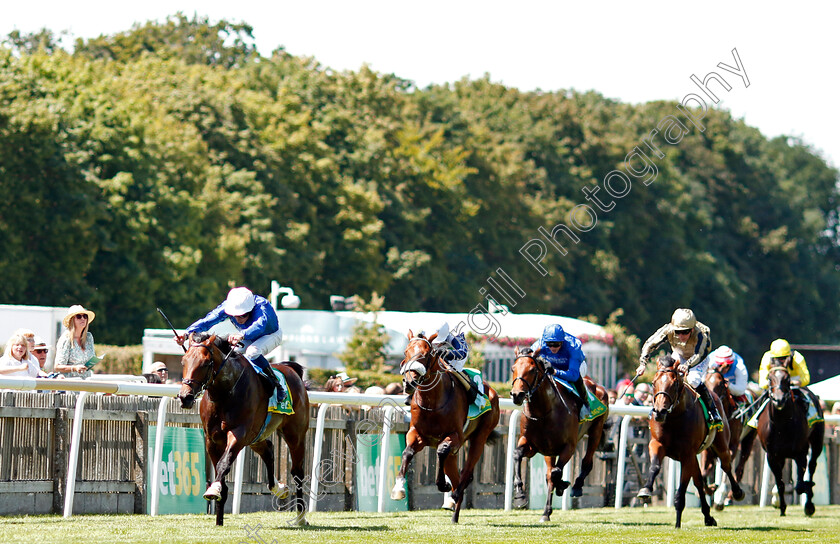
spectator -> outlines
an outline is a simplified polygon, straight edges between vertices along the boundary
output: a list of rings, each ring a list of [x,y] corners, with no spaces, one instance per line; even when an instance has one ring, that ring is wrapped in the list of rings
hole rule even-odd
[[[384,390],[386,395],[401,395],[403,392],[403,388],[401,382],[391,382],[385,386]]]
[[[652,406],[652,388],[650,384],[646,383],[640,383],[635,389],[634,396],[634,400],[633,404],[641,406]]]
[[[53,372],[48,372],[45,368],[47,360],[49,348],[44,340],[38,336],[34,336],[34,340],[31,352],[38,363],[39,371],[38,377],[42,377],[55,378],[61,376],[59,373]]]
[[[13,334],[11,338],[7,341],[4,355],[0,359],[0,375],[18,377],[36,377],[38,373],[37,363],[30,356],[28,344],[26,338],[21,334]]]
[[[618,392],[614,389],[608,389],[607,393],[608,393],[609,404],[611,405],[616,403]]]
[[[356,383],[357,378],[352,378],[345,372],[339,372],[339,373],[329,378],[325,385],[324,390],[328,392],[356,393],[360,393],[363,391],[358,387],[352,385]]]
[[[169,373],[168,369],[165,363],[160,361],[156,361],[151,368],[151,374],[156,375],[159,381],[155,383],[168,384]]]
[[[91,373],[90,368],[99,361],[95,353],[93,336],[89,329],[90,324],[95,318],[94,312],[87,310],[81,305],[72,305],[63,320],[65,330],[57,342],[56,351],[55,370],[63,374],[67,377],[88,377]]]
[[[635,399],[634,395],[635,389],[634,385],[631,383],[624,388],[623,398],[616,400],[619,402],[621,402],[626,405],[630,405],[634,404],[634,399]]]

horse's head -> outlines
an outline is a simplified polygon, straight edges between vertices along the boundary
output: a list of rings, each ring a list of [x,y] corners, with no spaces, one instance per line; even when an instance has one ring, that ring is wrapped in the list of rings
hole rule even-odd
[[[415,390],[422,385],[437,368],[437,362],[440,355],[433,347],[431,342],[438,336],[433,333],[428,339],[422,334],[415,336],[410,329],[408,335],[408,344],[405,351],[405,356],[400,365],[400,372],[403,376],[404,389],[407,394],[413,394]]]
[[[725,397],[728,390],[728,379],[724,377],[722,370],[719,366],[710,365],[704,379],[708,390],[715,392],[722,400]]]
[[[787,368],[779,366],[768,369],[769,397],[772,403],[777,409],[781,409],[791,398],[791,379],[790,374]]]
[[[536,392],[541,382],[547,375],[545,368],[534,357],[533,350],[527,347],[523,348],[515,347],[515,359],[512,369],[512,379],[511,396],[515,405],[522,405],[526,399],[530,400],[531,396]]]
[[[664,355],[658,359],[657,372],[653,380],[653,389],[654,395],[652,413],[654,419],[658,422],[663,422],[679,402],[684,386],[684,376],[678,372],[678,362],[669,355]]]
[[[207,386],[214,376],[214,367],[221,365],[222,356],[217,344],[222,341],[215,336],[204,333],[190,335],[190,347],[182,358],[182,385],[178,395],[183,408],[189,409],[194,405],[195,399]]]

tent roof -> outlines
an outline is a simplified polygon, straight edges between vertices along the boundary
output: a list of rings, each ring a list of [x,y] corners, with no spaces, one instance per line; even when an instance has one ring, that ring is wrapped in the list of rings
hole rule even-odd
[[[840,374],[831,378],[809,385],[808,387],[811,391],[819,396],[823,401],[840,401]]]

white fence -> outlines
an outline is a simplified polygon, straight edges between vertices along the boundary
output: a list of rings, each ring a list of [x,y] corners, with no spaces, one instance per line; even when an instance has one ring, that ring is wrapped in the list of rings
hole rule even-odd
[[[163,441],[163,432],[166,422],[168,398],[177,396],[181,385],[170,385],[124,382],[110,382],[0,377],[0,389],[56,391],[80,391],[76,404],[69,454],[64,511],[64,518],[72,516],[78,459],[85,400],[90,393],[102,393],[162,397],[158,408],[155,449],[152,461],[156,466],[152,472],[150,516],[158,514]],[[388,451],[393,418],[397,414],[405,414],[404,396],[364,395],[308,391],[311,403],[320,405],[317,414],[309,502],[309,511],[316,511],[325,423],[327,408],[332,405],[379,406],[385,409],[380,451]],[[630,420],[635,417],[648,417],[650,410],[647,406],[610,405],[610,414],[623,416],[619,436],[616,490],[623,490],[627,447],[627,437]],[[500,399],[500,409],[513,411],[509,422],[505,482],[505,510],[512,510],[513,488],[513,462],[521,410],[509,399]],[[241,501],[243,455],[239,455],[235,466],[232,512],[238,515]],[[380,462],[378,468],[378,511],[383,513],[388,494],[386,486],[386,463]],[[770,472],[765,460],[761,491],[761,506],[766,505]],[[672,502],[674,480],[676,476],[676,463],[669,463],[667,483],[669,502]],[[826,424],[840,425],[840,415],[826,415]],[[563,509],[569,509],[569,494],[565,492],[562,502]],[[622,495],[620,491],[616,493],[615,508],[621,508]],[[564,478],[569,478],[568,463],[564,470]]]

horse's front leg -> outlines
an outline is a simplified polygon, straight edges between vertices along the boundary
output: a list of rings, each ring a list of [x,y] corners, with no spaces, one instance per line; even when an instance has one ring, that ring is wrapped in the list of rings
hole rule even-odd
[[[458,485],[459,481],[457,470],[448,475],[444,470],[446,462],[450,455],[456,456],[463,444],[463,435],[459,432],[448,434],[437,447],[437,465],[436,484],[438,491],[445,493],[451,490]],[[446,481],[447,474],[451,482]],[[453,500],[458,500],[453,493]]]
[[[224,483],[225,478],[231,468],[236,457],[244,447],[241,435],[243,431],[237,429],[227,433],[227,445],[215,466],[216,475],[214,480],[204,493],[204,498],[208,500],[213,500],[222,501]]]
[[[806,514],[808,503],[813,508],[812,500],[814,483],[811,481],[805,481],[805,473],[808,462],[807,448],[804,453],[799,454],[794,459],[797,475],[795,490],[797,494],[806,494]],[[813,474],[811,478],[813,479]]]
[[[646,483],[637,493],[637,497],[642,499],[646,502],[649,502],[651,497],[655,480],[661,469],[662,460],[665,455],[665,448],[658,440],[651,438],[649,445],[649,454],[651,462]],[[616,493],[622,493],[623,490],[616,489]]]
[[[553,513],[553,507],[552,505],[554,489],[555,485],[552,476],[554,474],[556,467],[555,461],[553,456],[545,456],[544,458],[546,466],[546,479],[547,489],[546,496],[547,496],[543,514],[539,522],[549,522],[551,514]]]
[[[527,507],[527,502],[524,487],[524,481],[522,478],[522,458],[532,458],[536,452],[533,447],[529,444],[523,435],[519,440],[517,447],[514,452],[514,499],[516,508],[523,509]]]
[[[406,482],[405,477],[408,467],[412,460],[415,454],[420,452],[426,445],[421,435],[417,432],[415,428],[411,427],[406,436],[406,446],[403,452],[401,465],[397,475],[395,485],[390,494],[391,500],[400,500],[404,499],[406,495],[405,486]]]
[[[710,507],[707,500],[706,495],[702,490],[705,483],[704,477],[702,475],[695,456],[691,456],[689,459],[681,464],[683,473],[688,472],[693,478],[695,486],[698,490],[698,495],[702,512],[704,516],[704,524],[707,526],[717,526],[716,520],[711,516]],[[683,493],[683,500],[685,495]]]
[[[786,510],[785,487],[783,476],[783,472],[785,459],[783,457],[776,455],[771,456],[768,452],[767,461],[769,466],[774,476],[778,494],[780,514],[782,516],[786,515]]]

